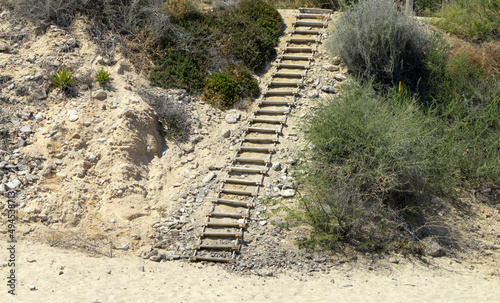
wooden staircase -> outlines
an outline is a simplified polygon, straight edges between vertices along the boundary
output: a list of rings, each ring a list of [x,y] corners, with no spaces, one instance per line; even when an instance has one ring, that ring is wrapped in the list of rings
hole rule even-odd
[[[277,145],[288,115],[303,84],[315,55],[323,33],[328,26],[331,10],[308,8],[301,8],[294,21],[288,35],[286,44],[274,65],[271,78],[267,84],[258,102],[258,107],[253,111],[253,115],[249,118],[235,155],[229,164],[216,195],[212,200],[212,206],[206,216],[206,221],[198,235],[198,240],[191,261],[234,262],[241,245],[244,240],[244,234],[250,215],[250,211],[255,204],[260,188],[263,184],[264,178],[271,166],[271,155],[276,152]]]

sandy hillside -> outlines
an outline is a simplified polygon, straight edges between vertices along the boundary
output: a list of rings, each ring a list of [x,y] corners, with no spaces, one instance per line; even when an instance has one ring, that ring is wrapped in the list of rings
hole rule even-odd
[[[8,297],[6,282],[0,285],[0,300],[10,302],[253,302],[499,302],[500,298],[499,210],[480,197],[471,197],[471,217],[464,223],[458,215],[447,220],[460,227],[467,246],[459,250],[447,250],[444,257],[426,257],[427,262],[399,255],[384,256],[356,253],[344,254],[297,248],[296,241],[307,236],[307,227],[281,228],[285,208],[294,205],[293,199],[282,200],[280,190],[294,181],[289,168],[297,160],[299,151],[307,146],[299,129],[301,120],[320,101],[346,80],[346,68],[321,47],[302,94],[292,113],[280,141],[279,150],[272,161],[281,163],[266,176],[261,198],[272,204],[259,203],[253,211],[239,261],[234,265],[188,263],[196,237],[217,187],[253,107],[251,101],[241,102],[233,111],[221,112],[180,90],[163,90],[150,87],[145,75],[136,71],[133,65],[115,48],[103,50],[92,43],[85,30],[85,20],[79,19],[72,28],[64,29],[52,26],[40,34],[33,25],[0,12],[0,91],[2,132],[0,190],[8,184],[14,186],[19,207],[16,234],[18,238],[17,262],[18,276],[16,298]],[[158,115],[151,105],[159,100],[179,112],[188,126],[183,140],[170,140],[163,137]],[[67,96],[48,86],[49,74],[61,66],[68,66],[76,71],[76,95]],[[0,276],[8,277],[7,237],[6,198],[1,196],[2,218],[0,229]],[[112,79],[110,85],[101,87],[84,79],[100,68],[108,69]],[[289,27],[296,11],[280,11]],[[259,78],[262,86],[269,77],[269,73]]]

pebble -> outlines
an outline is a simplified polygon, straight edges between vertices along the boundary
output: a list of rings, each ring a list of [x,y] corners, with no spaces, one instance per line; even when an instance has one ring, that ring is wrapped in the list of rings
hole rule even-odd
[[[231,131],[229,130],[227,130],[223,132],[222,137],[225,138],[229,138],[231,134]]]
[[[40,113],[39,113],[35,116],[35,120],[40,121],[44,120],[43,119],[43,115]]]
[[[110,223],[116,223],[116,219],[115,218],[111,218],[110,221]]]
[[[312,90],[307,93],[307,97],[311,98],[315,98],[319,96],[319,94],[317,90]]]
[[[210,172],[207,174],[208,175],[204,177],[202,181],[204,183],[208,183],[217,176],[216,175],[214,172]]]
[[[295,194],[295,190],[293,189],[284,189],[286,190],[281,190],[279,193],[279,195],[286,198],[291,197],[293,197]]]
[[[323,92],[330,93],[335,93],[335,89],[331,86],[322,86],[321,89]]]
[[[241,114],[237,112],[233,112],[226,114],[225,119],[225,120],[228,124],[232,124],[237,123],[241,116]]]
[[[339,71],[339,67],[334,65],[328,65],[330,66],[326,66],[325,69],[325,70],[333,72],[335,71]]]
[[[36,55],[32,54],[30,54],[28,58],[28,61],[32,63],[34,63],[36,60]]]
[[[274,162],[272,165],[272,169],[276,171],[279,171],[281,168],[281,163],[279,162]]]
[[[73,114],[69,116],[69,120],[70,122],[74,122],[78,120],[79,118],[80,117],[76,114]]]
[[[347,77],[345,75],[341,74],[335,74],[334,77],[337,81],[343,81],[347,79]]]
[[[102,143],[106,142],[106,139],[104,138],[98,138],[100,139],[96,139],[97,142]]]
[[[101,89],[94,92],[93,97],[100,100],[103,100],[107,98],[107,92]]]
[[[15,189],[21,185],[21,181],[17,180],[19,179],[15,179],[5,184],[9,189]]]

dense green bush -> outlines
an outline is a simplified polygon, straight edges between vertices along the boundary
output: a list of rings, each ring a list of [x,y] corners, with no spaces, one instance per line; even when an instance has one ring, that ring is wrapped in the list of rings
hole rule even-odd
[[[421,29],[416,21],[410,18],[400,11],[394,1],[388,0],[374,0],[361,2],[350,9],[339,18],[332,33],[332,37],[328,40],[327,45],[332,54],[339,55],[348,66],[351,72],[367,79],[374,78],[376,82],[388,85],[397,85],[400,81],[413,89],[417,87],[420,78],[424,77],[425,73],[423,61],[429,46],[429,38],[425,31]]]
[[[240,87],[241,91],[241,97],[251,97],[255,98],[260,95],[260,91],[257,79],[254,78],[251,73],[246,66],[232,62],[225,67],[225,73],[231,77],[236,80]]]
[[[203,100],[221,109],[225,109],[229,107],[237,101],[239,97],[241,91],[237,81],[230,76],[224,73],[214,73],[206,79],[205,84],[203,91],[202,100]]]
[[[199,91],[202,87],[206,74],[203,57],[192,55],[194,54],[181,50],[166,51],[165,54],[157,57],[155,61],[155,66],[151,73],[151,80],[153,84],[166,88],[183,88],[189,91]]]
[[[475,41],[492,39],[496,39],[500,38],[500,1],[496,0],[456,0],[448,4],[443,6],[443,10],[438,13],[439,18],[435,24],[447,31]]]
[[[267,30],[270,37],[274,39],[278,39],[282,26],[282,19],[280,14],[274,7],[263,0],[243,0],[239,2],[240,14],[251,18],[257,22],[261,26]]]

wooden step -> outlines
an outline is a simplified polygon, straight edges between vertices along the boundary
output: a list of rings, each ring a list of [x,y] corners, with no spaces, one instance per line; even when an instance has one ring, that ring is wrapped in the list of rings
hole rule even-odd
[[[282,127],[277,128],[271,128],[253,127],[246,127],[243,129],[247,132],[251,132],[270,133],[274,133],[281,134],[282,132]]]
[[[220,193],[230,194],[237,195],[256,196],[257,196],[257,193],[253,191],[238,190],[222,188],[222,189],[219,190]]]
[[[223,182],[227,183],[240,184],[257,186],[261,185],[261,181],[255,181],[242,179],[230,178],[225,178],[224,177]]]
[[[282,50],[285,52],[296,52],[311,53],[316,51],[316,48],[308,47],[286,47]]]
[[[275,65],[277,68],[290,69],[307,69],[309,68],[309,64],[301,64],[283,63],[275,63]]]
[[[248,202],[235,200],[218,198],[211,201],[214,203],[224,204],[234,206],[248,207],[249,208],[253,206],[253,204],[252,202]]]
[[[296,73],[278,72],[274,72],[272,75],[272,77],[276,77],[291,78],[301,78],[306,76],[306,73]]]
[[[329,17],[329,15],[328,14],[320,13],[300,13],[296,15],[297,20],[298,19],[328,19]]]
[[[243,152],[264,152],[273,153],[275,152],[275,148],[273,147],[264,147],[246,146],[240,146],[239,148],[238,146],[238,151]]]
[[[230,172],[240,172],[253,173],[257,173],[266,174],[268,170],[267,168],[249,168],[245,167],[232,166],[227,168],[227,170]]]
[[[265,105],[274,106],[290,106],[294,104],[294,102],[293,101],[281,100],[263,100],[259,101],[259,106]]]
[[[293,29],[289,32],[292,34],[309,35],[318,35],[322,33],[322,30],[315,30],[297,29]]]
[[[326,27],[328,26],[328,22],[310,21],[296,20],[291,23],[296,26],[317,27]]]
[[[302,86],[304,82],[300,81],[270,81],[268,84],[268,86],[275,87],[295,87]]]
[[[241,239],[243,235],[241,232],[234,233],[226,232],[203,232],[197,235],[201,238],[210,237],[223,237],[232,238]]]
[[[246,224],[244,223],[225,222],[224,222],[208,222],[204,225],[207,227],[222,227],[237,228],[246,229]]]
[[[210,257],[203,257],[197,256],[195,257],[191,257],[190,260],[192,262],[205,261],[214,262],[229,263],[233,263],[234,261],[234,259],[228,258]]]
[[[254,114],[264,114],[268,115],[275,114],[288,114],[290,113],[290,109],[286,108],[278,109],[263,109],[257,108],[259,109],[254,109]]]
[[[279,96],[286,95],[295,95],[298,93],[297,90],[267,90],[265,91],[264,91],[263,95],[268,96],[276,96],[281,95]]]
[[[333,11],[329,9],[310,8],[299,8],[299,13],[312,14],[329,14],[333,13]]]
[[[255,158],[239,157],[235,157],[234,156],[233,161],[243,163],[254,163],[267,164],[271,163],[269,159]],[[245,140],[246,138],[243,139],[246,141],[251,142],[253,141],[251,141]]]
[[[206,216],[215,217],[224,217],[241,218],[248,218],[248,214],[242,213],[233,213],[217,212],[213,212],[211,213],[210,213]]]
[[[198,250],[206,249],[209,250],[226,250],[237,251],[239,250],[239,246],[231,245],[210,245],[202,244],[204,245],[199,245],[195,248]]]
[[[284,124],[286,123],[286,119],[279,119],[281,120],[273,119],[260,118],[250,117],[252,118],[248,118],[248,121],[252,123],[269,123],[280,124]]]
[[[292,55],[284,54],[277,57],[283,60],[301,61],[312,60],[313,58],[311,55],[307,56],[303,55]]]
[[[276,137],[268,137],[264,138],[256,137],[245,137],[241,140],[244,142],[253,142],[264,143],[262,142],[274,143],[279,142],[279,139]],[[261,163],[265,163],[266,159],[262,159],[263,162]],[[233,159],[236,160],[237,160],[237,158]],[[254,158],[249,158],[252,159]]]
[[[287,42],[296,44],[307,43],[315,43],[320,41],[320,39],[318,38],[298,38],[292,37],[287,40]]]

